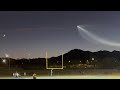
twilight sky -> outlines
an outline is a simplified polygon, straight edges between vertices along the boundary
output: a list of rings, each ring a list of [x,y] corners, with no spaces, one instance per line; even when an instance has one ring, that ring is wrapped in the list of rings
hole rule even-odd
[[[59,55],[63,52],[64,53],[65,53],[72,49],[80,49],[93,51],[104,50],[110,50],[108,51],[116,50],[120,50],[120,47],[113,47],[105,45],[99,44],[94,43],[83,38],[79,33],[77,29],[77,25],[84,25],[85,29],[86,29],[90,32],[93,33],[98,36],[114,42],[120,42],[120,12],[118,11],[0,11],[0,57],[6,56],[5,55],[5,53],[9,54],[11,58],[32,58],[45,57],[45,52],[48,51],[48,55],[49,57]],[[3,37],[4,33],[7,36]]]

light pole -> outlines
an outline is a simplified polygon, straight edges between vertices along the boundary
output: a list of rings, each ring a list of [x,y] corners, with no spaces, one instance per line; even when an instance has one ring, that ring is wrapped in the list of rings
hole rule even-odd
[[[25,53],[25,57],[28,61],[29,64],[30,62],[30,56],[31,54],[27,52]]]
[[[95,62],[96,63],[94,58],[92,58],[93,64],[95,69],[96,64],[95,66]]]
[[[94,61],[94,58],[91,59]]]
[[[6,64],[6,60],[4,59],[1,61]]]
[[[5,54],[5,57],[8,58],[9,62],[8,61],[9,72],[9,76],[10,74],[10,62],[9,55],[7,54]]]
[[[32,54],[28,53],[28,58],[30,64],[30,55]]]

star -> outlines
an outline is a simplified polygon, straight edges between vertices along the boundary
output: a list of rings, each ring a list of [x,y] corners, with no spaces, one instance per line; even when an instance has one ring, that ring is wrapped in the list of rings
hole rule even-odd
[[[3,36],[4,37],[6,37],[5,33]]]

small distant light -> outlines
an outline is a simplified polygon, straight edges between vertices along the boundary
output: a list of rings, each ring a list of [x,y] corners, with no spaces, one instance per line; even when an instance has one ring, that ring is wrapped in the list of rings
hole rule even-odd
[[[94,60],[94,58],[91,59]]]
[[[70,61],[69,62],[70,64]]]
[[[9,57],[9,55],[7,54],[4,55],[7,57]]]
[[[3,37],[7,36],[5,35],[4,33]]]
[[[6,60],[4,59],[1,61],[4,63],[6,63]]]

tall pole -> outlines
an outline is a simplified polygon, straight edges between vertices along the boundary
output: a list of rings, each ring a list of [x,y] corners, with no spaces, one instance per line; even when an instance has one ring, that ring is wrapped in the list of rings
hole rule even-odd
[[[63,65],[63,52],[62,55],[62,70],[64,66]]]
[[[4,55],[8,58],[8,62],[9,72],[9,76],[10,74],[10,62],[9,55],[7,54]]]
[[[46,53],[46,70],[48,67],[48,62],[47,55],[47,51]]]
[[[53,76],[53,69],[51,69],[51,76]]]
[[[10,74],[10,59],[8,57],[9,61],[9,76]]]

